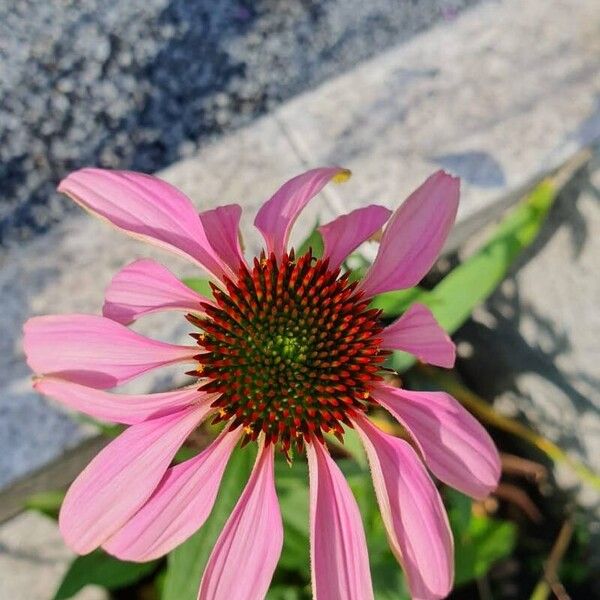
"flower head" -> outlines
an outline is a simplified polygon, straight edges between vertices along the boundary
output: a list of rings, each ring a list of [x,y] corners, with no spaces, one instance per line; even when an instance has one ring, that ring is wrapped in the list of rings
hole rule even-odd
[[[432,266],[456,216],[459,182],[441,171],[432,176],[393,213],[378,205],[358,209],[321,227],[325,257],[299,256],[288,245],[289,232],[302,208],[331,180],[347,179],[349,171],[335,167],[311,170],[285,183],[261,208],[254,223],[265,238],[265,250],[249,264],[241,251],[238,233],[241,208],[234,204],[197,214],[185,195],[159,179],[138,173],[85,169],[68,176],[58,188],[86,209],[133,236],[166,248],[197,263],[212,276],[212,299],[194,292],[158,263],[140,259],[121,270],[108,287],[102,317],[87,315],[33,317],[25,326],[25,349],[30,367],[38,374],[34,386],[41,392],[92,416],[130,426],[91,462],[69,489],[61,510],[60,527],[66,542],[79,554],[101,547],[123,560],[145,561],[168,553],[201,526],[211,512],[229,456],[238,443],[258,442],[259,452],[248,483],[218,539],[202,578],[198,598],[257,600],[265,596],[281,551],[283,531],[274,478],[274,452],[307,454],[310,476],[311,559],[313,595],[320,600],[373,598],[364,531],[356,501],[326,446],[324,434],[332,433],[343,441],[345,427],[356,428],[368,455],[376,493],[391,548],[404,568],[413,597],[427,600],[447,596],[453,579],[453,540],[438,492],[426,468],[441,480],[474,497],[484,497],[496,486],[499,475],[499,456],[486,431],[453,398],[442,392],[413,392],[387,385],[381,376],[382,364],[390,350],[409,351],[425,362],[450,368],[454,361],[454,346],[424,305],[414,305],[387,327],[369,303],[377,293],[414,286]],[[153,369],[173,363],[191,363],[195,384],[165,393],[126,395],[106,391]],[[194,328],[195,345],[182,346],[151,340],[126,327],[147,314],[167,310],[182,311]],[[202,452],[181,464],[171,465],[177,449],[207,417],[224,424],[221,434]],[[362,281],[353,281],[340,267],[347,255],[385,226],[378,253]],[[406,429],[408,441],[385,433],[369,420],[368,410],[375,405],[386,409]]]

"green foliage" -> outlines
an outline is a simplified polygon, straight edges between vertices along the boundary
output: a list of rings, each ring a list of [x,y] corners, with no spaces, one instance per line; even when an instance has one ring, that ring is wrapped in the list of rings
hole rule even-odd
[[[187,286],[201,295],[207,298],[213,298],[212,290],[210,286],[210,280],[206,278],[194,277],[189,278],[183,278],[182,282]]]
[[[270,598],[294,598],[303,598],[310,582],[309,555],[308,473],[306,463],[297,461],[290,467],[279,458],[276,464],[276,478],[285,529],[284,548],[275,578],[276,590]],[[473,514],[471,499],[449,488],[445,488],[445,497],[450,521],[455,537],[456,584],[460,585],[481,577],[497,562],[511,553],[516,542],[516,529],[512,523]],[[341,459],[337,461],[347,480],[360,508],[367,539],[374,590],[376,600],[408,600],[410,597],[401,568],[390,550],[384,526],[378,508],[368,467],[359,455],[359,460]],[[289,584],[290,578],[299,580],[296,586]]]
[[[184,446],[182,446],[177,452],[174,457],[173,462],[174,464],[178,464],[192,458],[198,454],[198,450],[194,449]]]
[[[460,538],[455,558],[455,586],[483,576],[495,562],[510,555],[516,545],[516,528],[513,522],[499,521],[481,516],[473,516],[468,529],[457,533]]]
[[[111,423],[99,420],[84,414],[75,413],[74,418],[79,422],[96,427],[101,435],[110,439],[113,439],[119,436],[125,429],[125,425]]]
[[[290,467],[280,455],[276,461],[276,481],[285,530],[283,550],[268,598],[272,600],[308,600],[310,596],[309,522],[308,468],[306,462],[297,459]],[[235,451],[227,468],[213,512],[203,527],[192,537],[168,556],[168,570],[160,572],[157,578],[162,600],[192,600],[196,598],[200,578],[215,542],[248,478],[256,453],[250,448]],[[511,523],[472,514],[470,499],[450,489],[445,489],[446,504],[455,538],[456,584],[460,585],[484,575],[494,563],[510,554],[515,544],[516,531]],[[360,447],[353,440],[348,447],[355,458],[337,460],[360,507],[368,545],[374,590],[376,600],[408,600],[409,596],[401,568],[389,549],[387,538],[374,493],[369,470],[363,452],[352,452]],[[157,567],[157,562],[139,564],[122,562],[98,550],[91,554],[74,560],[54,599],[69,598],[88,584],[97,584],[111,590],[130,585],[151,574]],[[29,497],[27,507],[55,517],[64,496],[63,492],[49,492]]]
[[[273,585],[269,590],[266,597],[266,600],[304,600],[305,596],[303,595],[301,590],[297,587],[293,586],[279,585]]]
[[[309,501],[308,470],[305,462],[297,461],[290,467],[283,460],[278,459],[276,465],[276,479],[285,530],[284,545],[272,591],[266,598],[296,598],[301,599],[310,598],[308,591],[310,583],[309,542]],[[400,566],[390,551],[382,521],[379,514],[370,476],[367,466],[350,459],[342,459],[337,461],[345,476],[361,510],[370,556],[374,590],[376,600],[409,600]],[[289,580],[298,580],[295,586],[289,585]]]
[[[383,313],[383,317],[392,320],[407,310],[413,302],[424,302],[424,298],[430,293],[426,290],[418,287],[414,287],[409,289],[387,292],[380,294],[373,299],[372,306],[375,308],[381,309]]]
[[[589,559],[590,545],[592,542],[592,537],[590,525],[590,515],[583,512],[574,515],[574,533],[572,542],[569,546],[568,551],[560,563],[559,572],[560,581],[564,584],[573,583],[580,584],[592,576],[592,567]]]
[[[483,515],[474,515],[471,509],[472,504],[470,499],[449,487],[446,491],[446,505],[455,540],[455,585],[460,585],[481,577],[487,573],[494,563],[510,555],[515,548],[517,533],[515,525],[508,521],[493,519]]]
[[[308,471],[306,462],[297,460],[290,466],[278,456],[276,463],[276,485],[281,508],[285,534],[282,553],[279,563],[280,568],[297,572],[306,584],[310,583],[309,555],[309,508],[308,485]]]
[[[318,226],[318,222],[315,227],[309,236],[302,242],[298,248],[297,252],[297,256],[301,256],[307,253],[310,247],[312,248],[313,256],[320,258],[323,254],[324,247],[323,246],[323,241],[322,237],[317,228]]]
[[[211,514],[201,529],[181,545],[169,554],[167,574],[164,583],[162,600],[196,600],[200,579],[207,561],[218,537],[226,521],[233,509],[250,474],[255,455],[254,444],[242,449],[235,449],[230,459],[221,484],[220,490]]]
[[[60,491],[46,491],[31,495],[26,499],[24,504],[26,509],[34,510],[52,518],[57,519],[60,508],[66,492]]]
[[[369,549],[371,568],[372,581],[375,600],[410,600],[410,596],[404,576],[398,562],[389,549],[385,549],[376,555],[371,549],[371,544],[369,544]]]
[[[361,467],[366,471],[368,468],[368,462],[367,455],[359,435],[354,428],[344,427],[344,448]]]
[[[77,557],[71,564],[54,596],[54,600],[63,600],[71,597],[88,585],[93,584],[100,585],[109,590],[114,590],[134,584],[152,573],[157,567],[157,562],[138,563],[124,562],[110,556],[99,549],[90,554]]]

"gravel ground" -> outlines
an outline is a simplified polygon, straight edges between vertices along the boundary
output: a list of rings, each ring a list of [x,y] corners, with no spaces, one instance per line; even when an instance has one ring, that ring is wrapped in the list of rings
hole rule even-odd
[[[478,0],[369,0],[253,0],[133,0],[128,2],[91,0],[0,0],[0,243],[21,240],[46,229],[70,208],[54,191],[55,183],[70,170],[87,164],[155,171],[193,152],[202,143],[251,120],[288,98],[443,19],[449,19]]]

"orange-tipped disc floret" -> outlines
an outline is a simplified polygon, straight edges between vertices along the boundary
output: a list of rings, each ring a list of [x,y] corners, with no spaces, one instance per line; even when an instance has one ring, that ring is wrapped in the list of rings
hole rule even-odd
[[[340,437],[343,433],[342,422],[349,426],[348,412],[365,410],[373,383],[379,379],[378,370],[387,353],[379,349],[380,337],[379,311],[367,308],[369,303],[339,269],[329,269],[327,260],[315,259],[310,251],[296,261],[293,251],[278,262],[274,255],[255,259],[252,272],[244,266],[239,270],[237,282],[226,281],[226,291],[213,286],[215,306],[205,304],[206,317],[187,316],[189,320],[203,330],[203,334],[193,334],[204,351],[196,357],[200,364],[196,374],[208,379],[200,389],[221,394],[214,403],[218,421],[232,421],[231,427],[244,426],[246,433],[245,441],[254,440],[263,432],[266,443],[280,443],[286,455],[293,443],[300,450],[312,434],[322,439],[323,432],[332,432]]]

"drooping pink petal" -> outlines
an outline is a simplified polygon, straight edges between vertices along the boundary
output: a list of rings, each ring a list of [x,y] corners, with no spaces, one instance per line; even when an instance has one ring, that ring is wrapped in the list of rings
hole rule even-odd
[[[391,211],[382,206],[371,205],[366,207],[356,209],[348,214],[339,217],[329,223],[317,228],[323,237],[324,247],[324,256],[328,258],[331,269],[337,267],[344,261],[347,256],[361,244],[366,241],[382,228],[391,215]]]
[[[349,177],[350,172],[340,167],[315,168],[297,176],[283,184],[275,194],[262,205],[255,219],[254,224],[262,234],[266,242],[268,253],[273,252],[278,258],[286,251],[287,243],[292,226],[303,209],[313,197],[317,195],[330,180],[335,179],[342,181]]]
[[[353,420],[367,453],[379,506],[392,551],[404,567],[412,597],[421,600],[434,600],[445,598],[451,590],[453,581],[453,538],[439,493],[414,450],[406,441],[387,434],[375,427],[365,416],[356,414]]]
[[[226,263],[211,246],[196,210],[187,196],[166,182],[149,175],[127,171],[119,171],[91,168],[85,168],[70,174],[59,184],[58,191],[64,193],[87,210],[100,217],[132,236],[165,248],[196,262],[218,279],[224,274],[233,275]]]
[[[312,586],[314,598],[320,600],[368,600],[373,598],[372,586],[365,535],[358,506],[342,473],[321,443],[316,440],[307,446],[310,481],[310,527]]]
[[[232,204],[201,212],[199,216],[207,236],[208,240],[211,245],[222,259],[228,266],[232,272],[237,273],[241,265],[246,264],[240,244],[239,232],[242,209],[238,204]]]
[[[112,393],[88,387],[59,378],[51,377],[41,377],[34,381],[34,387],[37,391],[54,399],[71,408],[102,420],[130,425],[175,412],[193,404],[198,404],[204,402],[211,402],[216,398],[216,394],[208,394],[198,390],[198,382],[192,387],[183,388],[168,392],[136,395]]]
[[[480,423],[450,395],[444,392],[416,392],[380,384],[372,392],[375,399],[406,427],[418,445],[429,468],[442,481],[475,498],[484,498],[497,486],[501,470],[499,454],[490,436]]]
[[[105,550],[123,560],[142,562],[157,558],[167,553],[180,544],[202,526],[212,510],[224,471],[231,453],[241,434],[240,430],[232,432],[225,432],[201,453],[195,457],[168,469],[153,494],[132,518],[102,546]]]
[[[178,449],[190,433],[210,410],[210,404],[206,403],[131,426],[105,448],[93,459],[70,487],[62,505],[59,518],[59,527],[66,542],[76,553],[85,554],[97,548],[126,523],[149,498],[159,483]]]
[[[166,310],[175,310],[199,313],[205,312],[200,303],[210,301],[197,293],[184,284],[167,269],[155,261],[148,259],[142,259],[129,264],[116,274],[107,288],[103,310],[103,316],[126,325],[140,317],[149,314]]]
[[[459,198],[459,180],[442,171],[438,171],[430,177],[406,199],[404,203],[394,212],[387,225],[382,238],[377,256],[360,285],[366,296],[370,297],[387,291],[408,288],[417,284],[429,270],[440,252],[455,219]]]
[[[24,348],[29,366],[37,374],[54,375],[84,385],[100,389],[110,388],[130,380],[143,373],[158,367],[178,362],[191,361],[193,356],[198,353],[198,346],[190,347],[169,344],[149,339],[130,330],[122,325],[104,317],[89,315],[75,314],[33,317],[27,321],[24,327]]]
[[[274,482],[274,446],[270,444],[260,450],[253,471],[245,488],[217,541],[208,562],[202,579],[198,596],[198,600],[255,600],[263,598],[266,594],[282,549],[283,541],[283,525]]]
[[[413,304],[401,317],[384,329],[380,335],[382,339],[381,348],[392,350],[400,350],[411,353],[423,362],[443,367],[450,368],[454,365],[456,354],[455,344],[437,322],[430,309],[421,304]]]

